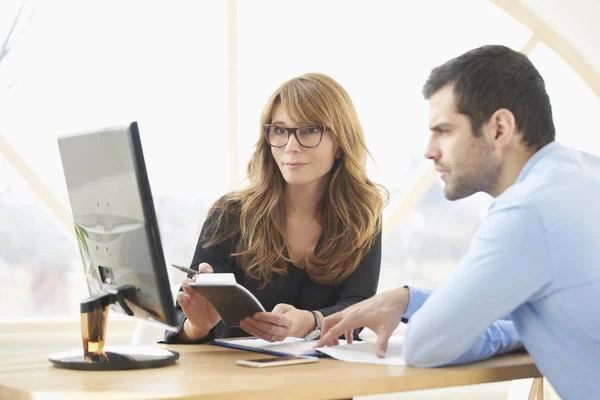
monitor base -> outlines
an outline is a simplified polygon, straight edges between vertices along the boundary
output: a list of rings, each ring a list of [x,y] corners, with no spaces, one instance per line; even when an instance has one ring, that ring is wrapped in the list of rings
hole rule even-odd
[[[124,370],[153,368],[167,366],[175,363],[179,356],[178,352],[157,347],[147,346],[118,346],[110,347],[108,345],[103,354],[96,354],[84,356],[83,350],[73,350],[50,354],[49,361],[57,367],[62,368],[78,370]]]

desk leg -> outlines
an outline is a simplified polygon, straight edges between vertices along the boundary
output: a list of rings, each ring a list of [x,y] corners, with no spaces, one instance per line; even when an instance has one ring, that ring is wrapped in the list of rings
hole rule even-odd
[[[535,378],[533,381],[528,399],[529,400],[544,400],[544,386],[543,377],[541,378]]]

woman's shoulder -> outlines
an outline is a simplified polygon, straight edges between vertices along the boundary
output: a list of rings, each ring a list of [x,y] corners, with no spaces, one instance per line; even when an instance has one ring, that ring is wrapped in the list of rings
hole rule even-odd
[[[236,192],[231,192],[222,196],[215,201],[212,205],[209,212],[225,212],[238,215],[241,209],[242,205],[242,199],[240,194]]]
[[[222,227],[224,226],[231,227],[229,226],[239,224],[240,213],[242,205],[242,201],[236,193],[232,192],[221,197],[214,202],[209,209],[205,221],[205,225],[211,226],[218,225]]]

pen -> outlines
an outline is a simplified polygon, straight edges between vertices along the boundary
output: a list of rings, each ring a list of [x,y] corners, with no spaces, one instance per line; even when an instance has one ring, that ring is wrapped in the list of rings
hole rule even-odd
[[[177,265],[173,264],[169,264],[173,267],[183,272],[185,272],[192,275],[198,274],[198,271],[196,271],[192,269]]]

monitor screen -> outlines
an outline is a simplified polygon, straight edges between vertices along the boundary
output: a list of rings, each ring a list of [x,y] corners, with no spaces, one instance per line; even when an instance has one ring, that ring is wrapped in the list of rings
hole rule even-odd
[[[128,125],[106,128],[59,137],[58,141],[74,222],[75,230],[88,287],[91,296],[102,294],[126,285],[135,289],[129,292],[125,304],[118,302],[111,305],[112,309],[147,321],[159,323],[168,329],[176,328],[175,311],[151,193],[137,123]]]

